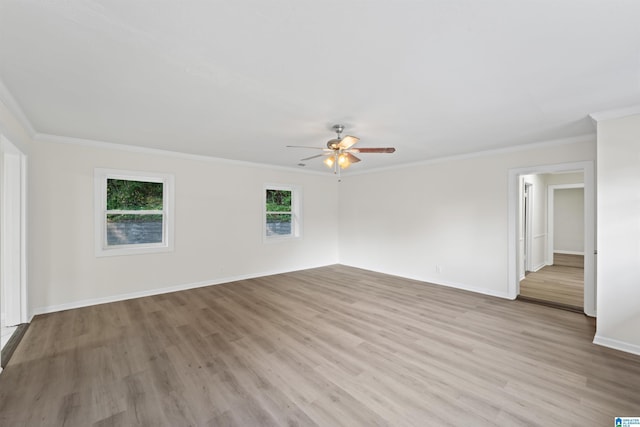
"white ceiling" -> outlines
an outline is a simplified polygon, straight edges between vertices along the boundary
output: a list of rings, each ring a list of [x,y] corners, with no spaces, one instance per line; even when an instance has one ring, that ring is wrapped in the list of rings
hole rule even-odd
[[[360,137],[362,147],[396,146],[396,154],[362,154],[363,161],[350,170],[361,170],[471,152],[583,135],[595,132],[587,114],[640,103],[640,0],[416,0],[264,1],[0,0],[0,79],[38,133],[156,148],[239,160],[295,167],[300,158],[315,154],[313,150],[284,148],[288,145],[322,146],[332,137],[331,124],[345,123],[346,133]],[[307,169],[323,169],[318,159],[307,162]]]

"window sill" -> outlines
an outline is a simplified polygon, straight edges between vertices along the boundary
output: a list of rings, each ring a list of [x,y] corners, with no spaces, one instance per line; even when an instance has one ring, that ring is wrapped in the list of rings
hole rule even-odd
[[[169,252],[173,251],[173,247],[165,245],[161,246],[123,246],[122,247],[96,248],[95,255],[97,257],[123,256],[134,255],[151,254],[158,253]]]
[[[263,243],[275,243],[280,242],[291,241],[300,240],[302,236],[264,236],[263,239]]]

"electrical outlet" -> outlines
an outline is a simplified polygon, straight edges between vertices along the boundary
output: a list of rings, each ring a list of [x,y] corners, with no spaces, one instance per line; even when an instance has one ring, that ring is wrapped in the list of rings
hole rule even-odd
[[[442,273],[442,266],[440,265],[436,265],[436,272],[438,273]]]

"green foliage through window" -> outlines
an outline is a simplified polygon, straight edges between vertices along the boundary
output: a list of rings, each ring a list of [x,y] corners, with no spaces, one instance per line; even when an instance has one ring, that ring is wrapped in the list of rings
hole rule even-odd
[[[291,212],[291,207],[292,191],[284,190],[266,189],[266,212]]]
[[[138,181],[118,179],[107,179],[107,210],[163,210],[163,184],[155,182]]]

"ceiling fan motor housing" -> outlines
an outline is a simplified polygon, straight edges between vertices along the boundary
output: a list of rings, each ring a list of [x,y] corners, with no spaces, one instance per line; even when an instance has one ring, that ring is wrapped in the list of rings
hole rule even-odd
[[[327,147],[333,150],[339,149],[338,148],[338,146],[340,142],[340,139],[332,139],[327,142]]]

